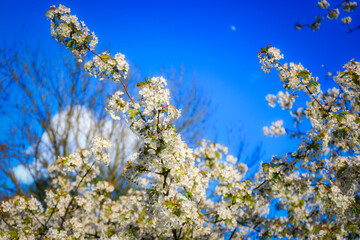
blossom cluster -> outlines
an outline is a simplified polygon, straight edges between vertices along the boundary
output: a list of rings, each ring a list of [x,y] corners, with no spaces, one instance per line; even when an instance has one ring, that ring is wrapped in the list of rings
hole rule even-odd
[[[278,121],[272,123],[272,126],[268,127],[263,127],[263,132],[264,136],[278,136],[285,135],[286,133],[285,128],[281,125],[283,125],[283,121],[282,120],[278,120]]]
[[[261,67],[264,72],[270,72],[270,69],[274,67],[278,67],[278,63],[277,61],[283,58],[283,55],[281,54],[279,49],[272,47],[271,48],[269,44],[266,48],[262,48],[262,52],[259,53],[260,58],[260,62],[262,63]]]
[[[81,238],[81,236],[95,236],[102,226],[94,227],[93,223],[101,219],[110,218],[101,211],[106,211],[107,204],[111,204],[109,196],[114,189],[110,183],[103,181],[95,181],[99,173],[98,161],[102,161],[108,164],[108,151],[110,147],[109,141],[96,137],[93,141],[93,147],[89,150],[83,149],[79,149],[69,156],[63,157],[59,157],[55,164],[49,165],[49,172],[52,178],[51,184],[52,188],[46,190],[45,204],[32,196],[29,197],[17,196],[8,201],[1,202],[0,206],[1,220],[0,227],[2,230],[0,234],[1,239],[71,239],[69,233],[71,230],[73,238]]]
[[[273,108],[276,106],[275,101],[277,100],[279,104],[283,110],[287,109],[288,110],[292,108],[295,101],[295,98],[287,92],[285,92],[279,91],[277,95],[278,96],[276,96],[272,94],[268,94],[266,97],[266,101],[268,102],[269,106]]]
[[[87,61],[84,65],[85,70],[89,73],[90,76],[99,77],[101,81],[106,78],[115,82],[118,82],[121,78],[125,79],[129,70],[129,65],[125,59],[125,55],[118,53],[113,57],[104,51],[101,55],[94,55],[93,60]]]
[[[98,39],[93,31],[91,34],[89,30],[83,21],[79,22],[77,17],[74,15],[70,15],[70,9],[60,4],[57,8],[55,6],[51,6],[49,11],[47,11],[46,15],[48,19],[51,19],[51,34],[58,42],[60,44],[66,45],[66,49],[67,48],[71,50],[75,57],[80,58],[86,54],[88,50],[93,51],[98,43]]]

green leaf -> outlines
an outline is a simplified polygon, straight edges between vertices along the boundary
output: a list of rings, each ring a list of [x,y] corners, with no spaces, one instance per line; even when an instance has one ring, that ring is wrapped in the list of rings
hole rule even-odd
[[[208,172],[203,170],[198,172],[200,173],[204,176],[205,176],[209,173]]]
[[[346,115],[349,113],[345,111],[343,111],[338,114]]]
[[[110,61],[110,56],[106,54],[104,54],[99,57],[106,63],[108,62],[109,59]]]
[[[110,74],[110,78],[111,77],[114,75],[115,71],[114,69]]]
[[[336,114],[338,115],[335,115],[336,118],[339,123],[341,123],[344,118],[344,116],[342,115]]]
[[[341,167],[337,173],[338,177],[339,176],[345,171],[348,166],[349,165],[343,165],[345,166]]]
[[[156,190],[152,189],[148,189],[147,192],[149,194],[149,198],[151,198],[156,194]]]
[[[12,230],[9,232],[11,236],[11,238],[16,238],[18,236],[18,232],[16,230]]]
[[[23,220],[23,224],[28,225],[26,224],[32,223],[32,218],[28,217]]]
[[[276,181],[277,181],[279,176],[278,175],[277,173],[273,172],[273,180]]]
[[[139,83],[138,82],[136,86],[138,87],[141,87],[143,85],[148,84],[148,82],[140,82]]]
[[[342,73],[341,73],[340,77],[344,77],[344,76],[348,75],[348,72],[344,72]]]
[[[302,71],[298,73],[298,77],[299,76],[305,79],[309,78],[310,74],[310,72],[306,70],[302,70]]]
[[[87,43],[91,42],[91,38],[89,37],[92,35],[88,35],[85,39],[85,40]]]
[[[168,201],[166,201],[165,204],[168,208],[170,208],[174,207],[174,204],[172,202]]]
[[[231,198],[233,196],[230,194],[226,194],[224,197],[224,199]]]
[[[74,40],[70,40],[67,44],[67,48],[72,49],[74,48],[74,45],[75,41]]]
[[[134,238],[135,234],[135,233],[133,229],[131,228],[130,227],[129,232]]]
[[[354,209],[356,214],[359,215],[359,210],[356,206]]]
[[[318,82],[313,80],[314,81],[310,81],[308,85],[311,86],[316,87],[319,83]]]
[[[59,210],[56,208],[51,208],[48,210],[48,214],[53,214],[51,213],[56,212]]]
[[[48,16],[54,11],[52,10],[48,10],[45,14],[46,17],[50,17]]]
[[[21,229],[24,231],[24,232],[31,229],[29,226],[27,226]]]

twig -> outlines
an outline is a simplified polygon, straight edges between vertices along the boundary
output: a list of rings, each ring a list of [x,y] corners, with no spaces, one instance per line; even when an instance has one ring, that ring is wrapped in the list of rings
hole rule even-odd
[[[1,220],[10,228],[12,228],[12,226],[4,219],[2,214],[0,214]]]
[[[60,225],[60,229],[63,229],[63,225],[65,221],[67,215],[69,211],[70,207],[76,196],[78,192],[78,190],[81,184],[85,178],[91,170],[95,163],[95,160],[90,167],[81,179],[75,190],[74,194],[66,209],[64,216],[62,217],[62,221]]]
[[[237,227],[235,227],[235,228],[230,236],[229,240],[231,240],[233,237],[237,229]]]
[[[51,219],[54,213],[55,213],[55,209],[56,209],[59,202],[60,202],[60,198],[59,198],[54,207],[52,212],[51,213],[49,217],[43,226],[44,226],[42,230],[39,234],[41,237],[43,233],[43,232],[48,228],[47,225]]]
[[[260,188],[267,182],[269,181],[267,180],[266,180],[263,182],[252,191],[254,191]]]

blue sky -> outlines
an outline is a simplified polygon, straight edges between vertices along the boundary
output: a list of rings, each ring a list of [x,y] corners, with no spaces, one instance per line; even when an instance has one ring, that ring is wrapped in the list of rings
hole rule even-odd
[[[333,71],[341,70],[342,66],[352,58],[359,59],[360,49],[358,45],[360,30],[348,35],[345,27],[338,21],[326,21],[316,33],[306,29],[298,31],[293,28],[297,21],[305,23],[311,22],[317,14],[323,13],[317,7],[317,1],[299,1],[289,0],[270,1],[266,0],[250,1],[155,1],[69,1],[27,1],[2,1],[0,5],[3,10],[0,16],[0,42],[23,41],[42,45],[51,52],[60,48],[50,35],[49,24],[44,15],[51,5],[63,4],[68,7],[96,33],[99,38],[100,46],[110,47],[112,51],[125,54],[130,63],[140,68],[143,76],[158,76],[161,68],[166,69],[173,67],[178,70],[184,64],[187,79],[191,80],[194,76],[206,96],[211,98],[214,109],[213,119],[220,141],[225,141],[227,128],[240,126],[250,148],[261,142],[266,152],[265,159],[274,154],[279,154],[285,151],[295,150],[296,144],[285,137],[277,138],[263,138],[262,127],[282,118],[289,119],[287,113],[278,108],[272,109],[266,105],[265,96],[269,93],[277,94],[282,85],[275,74],[265,74],[261,71],[257,56],[259,49],[269,44],[281,49],[285,56],[285,61],[300,62],[313,73],[323,79],[326,73],[321,66],[323,64]],[[331,86],[331,81],[320,80],[324,87]],[[21,35],[22,26],[25,30],[26,40]],[[285,126],[291,128],[293,123],[286,121]],[[212,136],[213,132],[209,132],[207,136]],[[353,17],[356,23],[359,18]]]

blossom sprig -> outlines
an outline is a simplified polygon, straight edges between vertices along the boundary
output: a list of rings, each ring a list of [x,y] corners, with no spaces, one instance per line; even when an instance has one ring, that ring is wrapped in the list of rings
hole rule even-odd
[[[124,113],[123,117],[126,118],[125,115],[126,111],[127,113],[129,109],[129,105],[127,101],[126,101],[121,97],[124,93],[121,91],[117,91],[107,99],[107,105],[106,110],[109,115],[115,120],[120,120],[120,115]]]
[[[98,39],[93,31],[91,34],[83,21],[79,22],[77,17],[74,15],[70,15],[70,9],[61,4],[57,7],[51,6],[49,11],[46,12],[46,17],[51,20],[51,35],[57,40],[59,44],[63,44],[73,53],[76,58],[80,59],[86,54],[88,50],[93,51],[98,43]]]
[[[83,56],[89,51],[94,55],[93,59],[84,64],[84,68],[91,76],[99,77],[101,81],[106,78],[115,82],[119,82],[120,81],[131,102],[134,103],[133,99],[129,93],[123,80],[126,79],[129,69],[129,65],[125,59],[125,55],[118,53],[113,56],[105,52],[100,55],[94,51],[97,44],[98,40],[94,32],[90,34],[88,29],[83,21],[79,22],[77,17],[74,15],[70,15],[70,9],[61,4],[57,7],[51,6],[49,11],[46,14],[47,18],[51,20],[51,35],[57,40],[59,44],[65,45],[67,49],[71,50],[74,56],[80,61]]]
[[[265,48],[262,48],[258,55],[261,64],[261,67],[265,73],[270,72],[270,69],[275,68],[280,72],[279,76],[284,85],[283,85],[286,90],[292,90],[292,94],[295,98],[298,95],[294,94],[298,91],[302,91],[306,94],[309,94],[315,102],[316,106],[321,108],[325,112],[329,111],[320,101],[318,97],[320,93],[320,84],[317,77],[313,77],[309,71],[303,67],[301,63],[297,64],[293,63],[287,64],[289,63],[281,64],[278,60],[284,57],[279,50],[269,45]]]
[[[279,49],[270,46],[272,45],[270,43],[268,46],[261,49],[262,51],[261,50],[258,54],[258,58],[260,59],[261,67],[262,70],[267,73],[270,72],[270,69],[275,67],[276,68],[280,66],[278,60],[282,59],[283,57],[283,55],[281,54]]]
[[[358,5],[357,1],[353,1],[345,0],[341,2],[337,5],[333,7],[330,7],[330,3],[326,0],[320,0],[318,3],[318,8],[326,10],[326,13],[320,16],[316,16],[314,22],[308,24],[304,24],[298,23],[295,26],[296,29],[300,30],[305,27],[309,27],[310,28],[314,31],[318,30],[325,17],[331,20],[337,20],[340,14],[340,10],[341,8],[344,13],[349,13],[354,11],[357,9],[357,5]],[[352,21],[352,20],[351,16],[346,16],[341,19],[341,22],[346,25],[347,25],[348,29],[348,33],[350,33],[356,30],[360,29],[360,25],[354,28],[349,25]]]

